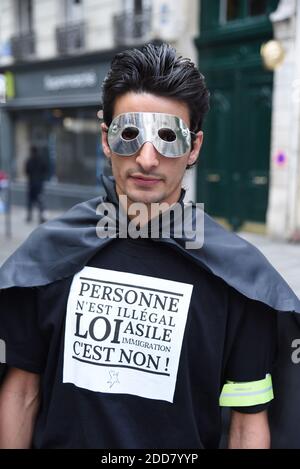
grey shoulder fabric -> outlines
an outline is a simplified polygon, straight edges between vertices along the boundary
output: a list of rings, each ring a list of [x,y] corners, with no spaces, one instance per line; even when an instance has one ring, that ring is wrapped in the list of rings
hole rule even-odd
[[[74,274],[80,269],[95,252],[112,240],[111,238],[101,239],[96,236],[96,225],[99,218],[96,213],[97,206],[104,201],[106,197],[99,197],[75,206],[62,216],[43,224],[35,230],[28,238],[7,260],[0,269],[0,288],[40,286],[45,285]]]
[[[105,195],[77,205],[60,217],[44,224],[37,228],[21,246],[4,264],[0,270],[0,289],[9,288],[14,286],[25,287],[45,285],[74,274],[79,271],[98,250],[104,248],[107,243],[113,242],[113,238],[99,238],[96,233],[96,226],[102,215],[97,215],[97,206],[104,202],[113,203],[117,208],[118,200],[112,178],[103,178],[103,183],[106,191]],[[260,301],[279,311],[300,312],[300,301],[280,275],[256,248],[235,234],[227,231],[206,214],[204,214],[204,245],[199,249],[185,249],[185,238],[159,238],[159,241],[168,243],[196,263],[213,274],[221,278],[228,284],[244,295],[251,299]]]

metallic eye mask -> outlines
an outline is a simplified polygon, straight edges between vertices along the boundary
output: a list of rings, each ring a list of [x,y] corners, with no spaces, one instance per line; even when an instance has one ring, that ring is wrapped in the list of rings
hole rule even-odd
[[[108,143],[112,151],[117,154],[123,156],[129,156],[133,155],[147,142],[151,142],[159,153],[165,157],[174,158],[183,156],[187,151],[191,149],[191,132],[183,120],[176,116],[160,113],[136,112],[138,113],[126,113],[116,116],[109,127],[108,132]]]

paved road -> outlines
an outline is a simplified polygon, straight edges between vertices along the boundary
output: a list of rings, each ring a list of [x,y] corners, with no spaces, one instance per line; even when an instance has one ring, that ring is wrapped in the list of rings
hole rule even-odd
[[[273,240],[261,235],[246,233],[239,234],[256,246],[269,260],[291,286],[300,298],[300,244],[291,244]],[[11,219],[12,233],[12,238],[8,240],[5,236],[5,218],[3,214],[0,214],[0,265],[21,243],[37,225],[35,221],[29,224],[25,223],[25,214],[24,210],[14,206]],[[51,219],[59,215],[62,212],[48,212],[47,218]]]

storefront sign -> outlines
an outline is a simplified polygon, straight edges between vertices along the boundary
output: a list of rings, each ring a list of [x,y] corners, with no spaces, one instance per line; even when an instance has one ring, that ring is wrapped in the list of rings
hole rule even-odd
[[[43,82],[45,90],[50,91],[55,91],[72,88],[73,89],[87,88],[96,86],[97,82],[97,76],[95,70],[91,70],[82,73],[78,73],[57,75],[45,75]]]
[[[19,70],[12,75],[10,71],[5,73],[7,103],[11,107],[27,108],[42,107],[48,108],[54,106],[58,107],[68,105],[90,105],[99,103],[101,85],[109,69],[110,63],[107,61],[92,64],[72,65],[54,68],[53,67],[29,68]],[[12,76],[6,76],[8,72]]]

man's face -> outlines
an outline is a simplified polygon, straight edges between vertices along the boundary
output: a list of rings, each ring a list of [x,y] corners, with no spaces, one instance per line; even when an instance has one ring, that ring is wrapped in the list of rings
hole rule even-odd
[[[177,158],[169,158],[160,154],[150,142],[146,142],[133,156],[119,156],[110,150],[107,140],[107,132],[103,131],[102,136],[102,142],[105,155],[111,160],[113,173],[116,183],[116,190],[119,195],[127,195],[129,202],[142,202],[146,204],[166,202],[170,205],[178,201],[180,194],[182,181],[186,167],[196,161],[202,142],[203,134],[199,131],[192,150]],[[146,112],[170,114],[179,117],[189,126],[190,122],[189,110],[186,104],[179,101],[146,93],[138,93],[130,92],[116,99],[113,118],[121,114],[131,112]],[[102,123],[102,129],[107,130],[106,126]]]

